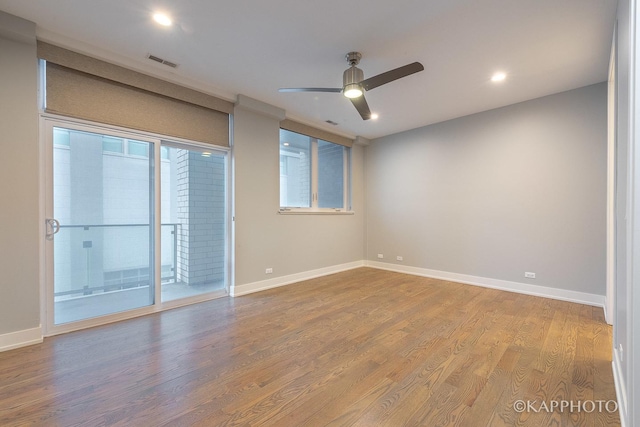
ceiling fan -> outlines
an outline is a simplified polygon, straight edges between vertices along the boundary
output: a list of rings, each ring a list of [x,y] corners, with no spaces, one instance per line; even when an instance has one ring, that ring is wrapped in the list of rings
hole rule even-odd
[[[349,98],[361,116],[364,121],[370,119],[372,115],[368,105],[364,96],[364,92],[399,79],[424,70],[423,64],[416,62],[364,79],[364,72],[357,67],[362,56],[359,52],[350,52],[346,55],[346,59],[350,66],[343,74],[343,88],[281,88],[278,92],[333,92],[338,93],[342,92],[345,97]]]

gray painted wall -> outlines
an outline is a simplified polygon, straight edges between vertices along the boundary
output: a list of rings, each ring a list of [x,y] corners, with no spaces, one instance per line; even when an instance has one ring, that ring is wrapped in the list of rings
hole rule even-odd
[[[239,107],[234,110],[233,124],[234,132],[233,146],[235,167],[235,284],[238,286],[288,275],[362,260],[364,256],[364,203],[363,199],[364,173],[364,149],[359,146],[352,147],[352,179],[354,215],[279,215],[279,120]],[[265,274],[265,268],[273,268],[273,274]]]
[[[2,153],[0,157],[0,198],[2,205],[0,212],[0,290],[0,334],[36,328],[40,325],[39,306],[39,169],[37,90],[37,65],[35,39],[35,25],[28,22],[0,12],[0,68],[2,76],[0,80],[0,129]]]
[[[366,151],[367,259],[395,263],[398,255],[403,256],[402,265],[604,295],[605,291],[606,211],[606,82],[393,135],[373,141]],[[524,279],[524,271],[536,273],[537,279]],[[379,252],[385,255],[383,260],[376,259]]]

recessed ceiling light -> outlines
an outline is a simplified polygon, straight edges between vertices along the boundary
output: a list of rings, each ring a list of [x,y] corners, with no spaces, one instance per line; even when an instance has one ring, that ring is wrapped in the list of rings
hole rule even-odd
[[[288,146],[291,145],[287,142],[284,142],[283,144],[284,146]]]
[[[491,81],[494,82],[500,82],[505,80],[506,78],[506,74],[503,72],[497,72],[491,77]]]
[[[375,120],[379,118],[379,115],[376,113],[372,113],[370,118],[373,120]]]
[[[154,21],[163,26],[167,26],[167,27],[172,25],[172,20],[167,14],[157,12],[153,16]]]

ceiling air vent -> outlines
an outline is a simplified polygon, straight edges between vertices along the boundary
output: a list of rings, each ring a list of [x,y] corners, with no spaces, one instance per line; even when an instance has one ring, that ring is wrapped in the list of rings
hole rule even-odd
[[[338,124],[338,123],[331,120],[326,120],[326,123],[328,123],[332,125],[337,126]]]
[[[149,59],[162,64],[173,68],[177,68],[178,64],[166,60],[151,54],[150,54],[146,57]]]

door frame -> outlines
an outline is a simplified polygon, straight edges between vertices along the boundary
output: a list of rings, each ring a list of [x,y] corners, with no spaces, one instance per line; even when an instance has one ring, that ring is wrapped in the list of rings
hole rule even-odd
[[[231,224],[232,219],[231,192],[231,148],[200,143],[188,140],[141,131],[45,113],[40,113],[40,135],[41,189],[40,193],[41,210],[41,273],[40,300],[42,333],[45,337],[115,322],[209,300],[228,296],[231,283],[231,255],[232,241]],[[154,207],[153,211],[154,223],[154,278],[155,294],[154,303],[148,306],[55,326],[53,308],[54,297],[53,292],[54,268],[53,259],[53,242],[45,239],[46,228],[45,221],[49,218],[53,218],[53,134],[52,130],[55,125],[125,138],[137,137],[153,144],[154,156]],[[164,302],[160,299],[161,291],[161,220],[161,169],[158,165],[162,143],[166,141],[188,147],[204,148],[224,155],[225,159],[226,218],[225,225],[225,289],[181,299]]]

